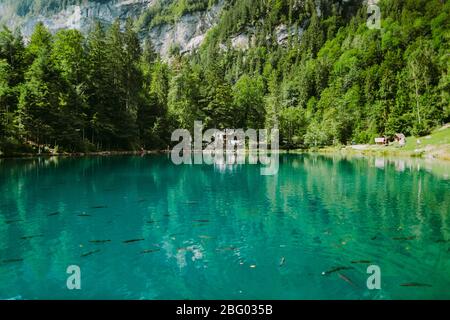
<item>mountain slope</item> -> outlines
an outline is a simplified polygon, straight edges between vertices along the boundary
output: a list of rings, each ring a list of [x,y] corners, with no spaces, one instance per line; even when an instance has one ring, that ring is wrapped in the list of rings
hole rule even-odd
[[[62,29],[76,29],[87,32],[96,20],[108,25],[112,24],[117,18],[123,22],[128,18],[134,19],[142,39],[150,38],[156,50],[163,56],[167,56],[173,46],[177,46],[184,52],[191,51],[200,45],[206,33],[214,24],[217,19],[224,1],[194,0],[187,1],[183,0],[68,0],[64,1],[54,0],[39,1],[21,0],[0,0],[0,24],[4,23],[11,28],[20,28],[26,39],[30,36],[36,24],[41,21],[53,32]]]
[[[301,36],[308,21],[308,17],[305,13],[309,11],[309,6],[314,5],[318,15],[327,15],[331,9],[340,11],[343,16],[354,14],[356,8],[361,6],[362,0],[309,1],[305,0],[292,0],[288,1],[274,0],[239,1],[233,0],[63,0],[0,0],[0,24],[5,24],[11,28],[20,28],[25,38],[29,38],[37,22],[42,22],[52,32],[62,29],[77,29],[86,33],[97,20],[110,26],[116,18],[123,22],[129,18],[133,18],[141,39],[151,39],[156,51],[166,58],[174,51],[185,53],[192,52],[200,46],[211,28],[220,23],[221,40],[224,44],[230,39],[234,48],[246,49],[253,44],[255,34],[259,32],[261,25],[268,25],[272,30],[264,30],[267,34],[274,31],[278,44],[284,44],[290,36]],[[289,13],[290,6],[294,9]],[[267,19],[270,24],[264,24]],[[290,22],[296,21],[295,26]]]
[[[0,148],[9,152],[29,141],[70,151],[151,148],[167,148],[174,128],[192,129],[195,120],[201,120],[207,128],[280,128],[280,145],[286,148],[303,148],[337,145],[374,143],[374,137],[385,136],[392,137],[397,133],[424,137],[441,124],[450,122],[450,66],[448,56],[450,45],[450,3],[442,0],[382,0],[378,2],[383,16],[380,29],[368,27],[367,5],[358,0],[235,0],[211,1],[178,0],[153,2],[144,10],[135,2],[105,2],[83,1],[79,6],[94,5],[103,8],[135,6],[137,21],[127,20],[131,13],[102,19],[105,23],[120,18],[107,29],[97,23],[91,32],[84,33],[74,30],[62,30],[53,35],[41,24],[37,24],[30,41],[24,44],[19,34],[4,29],[0,30]],[[41,12],[23,11],[3,1],[3,7],[24,15],[10,19],[9,23],[31,23],[38,15],[51,16],[77,6],[72,3],[65,7],[40,7]],[[151,43],[141,41],[151,37],[155,46],[163,55],[163,59],[154,54]],[[35,1],[40,5],[49,1]],[[90,26],[86,22],[79,29]]]

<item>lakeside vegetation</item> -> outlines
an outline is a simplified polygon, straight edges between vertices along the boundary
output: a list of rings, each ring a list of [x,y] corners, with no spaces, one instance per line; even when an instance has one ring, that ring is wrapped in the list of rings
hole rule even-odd
[[[402,148],[396,141],[387,146],[371,145],[336,146],[332,147],[326,147],[314,150],[315,152],[324,153],[337,153],[353,155],[380,156],[393,156],[410,157],[445,160],[450,160],[450,125],[447,125],[434,131],[429,135],[422,137],[406,137],[406,145]]]
[[[425,136],[450,120],[450,21],[450,5],[448,1],[433,0],[379,1],[383,17],[381,30],[372,30],[366,27],[367,9],[357,1],[328,1],[320,4],[320,14],[312,1],[269,0],[242,0],[227,2],[216,27],[208,33],[206,41],[196,53],[184,56],[175,50],[169,62],[163,61],[154,51],[150,42],[139,39],[139,22],[129,20],[123,27],[117,22],[108,27],[97,24],[87,36],[75,30],[63,30],[53,35],[41,24],[37,26],[27,46],[19,32],[3,28],[0,32],[0,152],[5,155],[50,150],[54,152],[91,152],[109,150],[165,149],[170,143],[170,134],[176,128],[193,129],[194,120],[202,120],[208,128],[280,128],[281,147],[292,149],[372,143],[375,136],[391,136],[400,132],[410,136]],[[242,33],[250,35],[252,45],[247,51],[232,47],[231,36]],[[301,37],[295,33],[289,34],[285,42],[279,44],[274,29],[283,24],[289,30],[302,30]],[[171,8],[186,8],[172,2]],[[169,13],[185,14],[183,9]],[[146,23],[157,23],[150,18]]]
[[[175,22],[184,15],[195,12],[206,10],[219,1],[217,0],[180,0],[176,1],[170,0],[156,0],[152,6],[143,12],[137,20],[136,26],[138,30],[147,30],[153,27],[165,24],[171,24]]]

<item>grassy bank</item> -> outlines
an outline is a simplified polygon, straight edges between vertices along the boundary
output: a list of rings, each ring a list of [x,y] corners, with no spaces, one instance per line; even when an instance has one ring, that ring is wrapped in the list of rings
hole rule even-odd
[[[379,156],[390,156],[413,157],[444,160],[450,161],[450,124],[449,124],[432,132],[430,135],[422,137],[407,137],[407,141],[405,146],[401,148],[397,142],[392,143],[388,146],[372,145],[356,145],[340,147],[327,147],[316,150],[320,153],[332,153],[353,154]]]
[[[280,153],[302,153],[309,152],[331,154],[339,153],[345,155],[355,155],[409,157],[432,159],[436,159],[450,161],[450,123],[436,130],[429,135],[424,137],[408,137],[406,145],[401,148],[397,142],[392,143],[388,146],[372,145],[332,146],[317,149],[303,150],[280,150]],[[52,152],[43,152],[40,156],[98,156],[123,155],[136,155],[160,153],[167,153],[167,150],[149,150],[144,151],[107,151],[82,153]],[[31,152],[4,154],[0,153],[0,158],[33,157],[39,156],[36,152]]]

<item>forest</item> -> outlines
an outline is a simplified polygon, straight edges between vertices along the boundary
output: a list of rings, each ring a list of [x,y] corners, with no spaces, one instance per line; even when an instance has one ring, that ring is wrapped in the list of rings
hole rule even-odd
[[[367,7],[359,5],[354,1],[320,1],[320,11],[313,1],[277,0],[229,0],[226,5],[217,24],[197,51],[186,56],[174,49],[169,60],[158,57],[149,40],[140,36],[142,25],[151,24],[151,18],[105,26],[98,22],[87,35],[75,30],[62,30],[52,35],[41,22],[37,25],[29,41],[25,41],[18,30],[0,29],[0,155],[50,150],[57,152],[90,152],[106,150],[165,150],[170,144],[171,133],[177,128],[193,129],[194,120],[202,120],[206,128],[279,128],[282,148],[306,148],[357,143],[372,143],[374,138],[381,135],[390,136],[400,132],[409,135],[422,136],[450,120],[450,4],[443,0],[386,0],[378,2],[382,13],[381,30],[367,28]],[[250,30],[252,44],[247,51],[232,47],[231,37]],[[289,31],[287,41],[280,44],[274,31],[278,25],[285,25]],[[173,12],[185,12],[184,6]]]

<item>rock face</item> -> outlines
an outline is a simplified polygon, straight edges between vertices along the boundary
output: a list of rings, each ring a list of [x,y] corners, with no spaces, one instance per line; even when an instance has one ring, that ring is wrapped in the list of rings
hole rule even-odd
[[[294,26],[290,28],[283,24],[280,25],[275,28],[275,31],[277,42],[280,45],[286,44],[287,41],[289,37],[298,37],[300,40],[302,36],[304,31],[301,27],[295,28]]]
[[[64,9],[57,12],[35,14],[22,17],[16,13],[9,10],[7,4],[0,2],[0,16],[3,16],[2,20],[11,28],[19,27],[27,40],[31,35],[37,22],[42,22],[53,32],[62,29],[77,29],[86,33],[97,19],[106,24],[110,24],[117,18],[124,22],[129,17],[135,19],[139,18],[143,12],[155,4],[157,0],[116,0],[97,2],[99,1],[85,1],[80,5],[69,5]],[[199,11],[187,14],[181,17],[174,24],[162,24],[140,33],[141,39],[150,38],[157,52],[163,57],[167,58],[172,48],[177,48],[182,53],[191,52],[199,47],[203,41],[208,30],[214,26],[223,7],[223,0],[205,11]]]
[[[255,37],[255,28],[249,27],[243,31],[235,36],[231,37],[231,47],[236,50],[244,51],[250,48],[255,45],[256,38]],[[287,44],[289,37],[296,37],[300,40],[302,37],[304,30],[300,27],[294,27],[288,28],[285,24],[281,24],[276,26],[274,30],[276,40],[279,45],[283,46]],[[221,47],[224,51],[228,50],[225,44],[222,43]]]
[[[216,5],[212,6],[208,11],[202,11],[196,12],[182,16],[175,24],[165,24],[152,28],[148,34],[156,50],[164,57],[168,56],[172,48],[178,48],[182,54],[191,52],[198,48],[202,43],[209,29],[213,27],[216,23],[219,15],[223,6],[223,1],[219,1]]]
[[[36,24],[40,21],[44,23],[51,31],[56,31],[60,29],[74,28],[83,31],[87,31],[96,19],[106,23],[111,23],[117,18],[124,20],[129,17],[136,18],[145,10],[149,8],[156,0],[112,0],[103,2],[91,1],[85,1],[80,5],[68,5],[65,9],[52,13],[48,12],[29,15],[22,17],[15,13],[8,13],[8,9],[6,4],[0,4],[0,13],[11,16],[3,20],[11,27],[20,27],[23,33],[26,38],[30,36]]]
[[[39,9],[24,11],[16,5],[20,2],[29,4],[29,0],[0,0],[0,24],[5,23],[11,28],[19,27],[27,40],[31,34],[36,24],[41,21],[53,32],[58,30],[71,28],[87,32],[97,19],[106,24],[110,24],[117,19],[124,21],[128,18],[138,19],[151,8],[156,8],[162,3],[163,8],[167,8],[177,0],[65,0],[72,5],[58,6],[48,9]],[[176,50],[183,54],[193,52],[202,44],[208,31],[217,24],[226,0],[218,0],[206,10],[200,10],[185,14],[172,23],[165,23],[141,30],[139,34],[142,40],[151,39],[155,49],[166,61],[170,56],[171,52]],[[255,44],[254,27],[248,26],[231,37],[231,47],[236,50],[247,50]],[[285,45],[290,37],[297,37],[301,39],[305,26],[299,27],[289,27],[282,24],[275,27],[274,31],[275,39],[279,45]],[[224,50],[229,50],[223,42],[220,46]],[[320,8],[317,4],[317,14],[321,15]],[[379,0],[359,0],[374,2]],[[40,1],[35,3],[45,3],[45,0]],[[325,0],[315,0],[316,3]],[[10,3],[16,3],[15,7]]]

